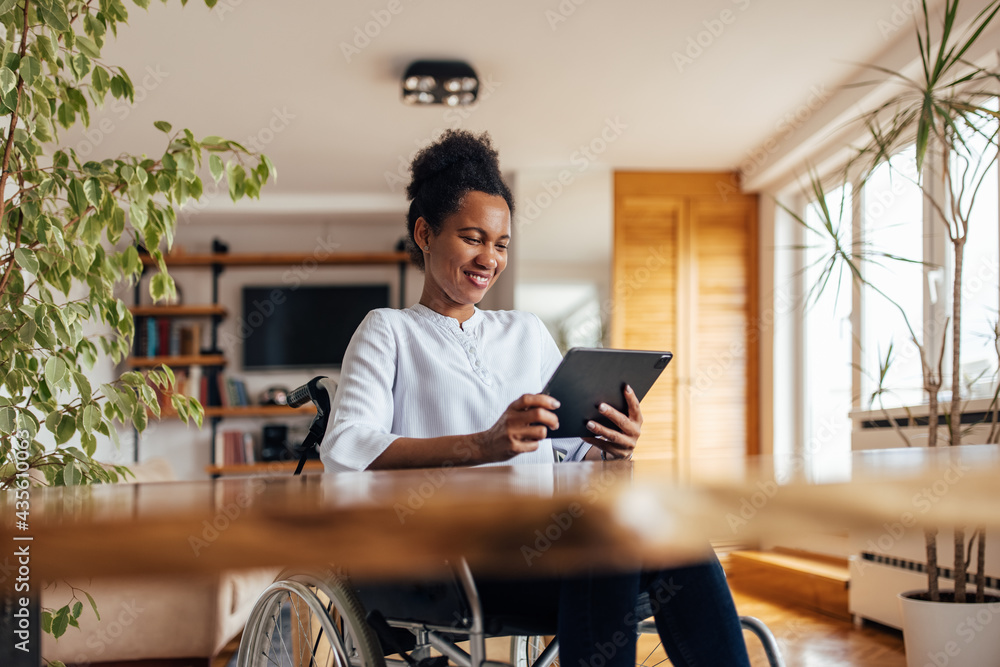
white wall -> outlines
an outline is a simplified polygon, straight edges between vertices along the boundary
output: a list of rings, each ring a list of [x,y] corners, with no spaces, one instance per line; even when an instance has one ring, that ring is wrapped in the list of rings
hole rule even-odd
[[[606,304],[610,294],[611,268],[611,250],[613,246],[613,173],[608,167],[591,164],[582,169],[569,165],[518,172],[515,187],[517,206],[511,251],[517,270],[516,308],[535,311],[551,329],[561,320],[571,315],[570,309],[580,307],[579,302],[560,300],[559,294],[579,294],[582,287],[594,291],[599,304]]]

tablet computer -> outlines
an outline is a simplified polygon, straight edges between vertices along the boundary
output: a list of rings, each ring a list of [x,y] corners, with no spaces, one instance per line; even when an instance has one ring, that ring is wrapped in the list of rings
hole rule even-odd
[[[615,430],[620,429],[598,411],[597,406],[603,402],[628,415],[628,409],[623,392],[626,384],[630,385],[640,402],[672,359],[672,352],[624,350],[601,348],[572,348],[567,353],[541,392],[557,399],[561,405],[555,412],[559,421],[559,428],[548,432],[548,438],[594,437],[594,433],[587,428],[586,423],[591,420]]]

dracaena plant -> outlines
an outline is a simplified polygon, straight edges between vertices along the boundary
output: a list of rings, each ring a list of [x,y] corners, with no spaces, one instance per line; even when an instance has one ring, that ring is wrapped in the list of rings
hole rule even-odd
[[[198,139],[188,130],[175,131],[165,120],[154,123],[163,135],[163,153],[151,157],[126,154],[87,159],[60,143],[60,132],[89,124],[92,110],[101,108],[109,97],[132,103],[135,90],[127,71],[101,59],[105,42],[124,26],[129,14],[122,0],[0,0],[0,21],[5,35],[0,60],[0,194],[0,490],[22,484],[76,485],[114,481],[129,472],[122,466],[103,466],[93,458],[100,437],[117,442],[117,426],[147,427],[148,414],[160,416],[155,388],[170,394],[172,406],[182,420],[201,423],[204,411],[197,401],[171,392],[175,377],[167,367],[123,374],[119,380],[93,387],[87,372],[103,354],[118,362],[130,351],[134,331],[133,318],[115,288],[140,280],[143,264],[138,248],[147,249],[159,269],[148,284],[154,302],[170,296],[176,291],[163,260],[175,234],[177,208],[203,195],[202,166],[205,161],[216,184],[225,178],[232,200],[256,196],[274,171],[271,161],[219,136]],[[44,613],[43,624],[57,635],[76,623],[83,606],[78,603]],[[84,335],[87,323],[101,325],[102,335]],[[144,9],[150,0],[133,0]]]
[[[853,149],[853,158],[836,179],[823,179],[811,169],[805,194],[812,200],[816,222],[809,222],[790,207],[777,203],[803,226],[815,242],[831,250],[820,261],[818,282],[812,286],[814,295],[833,283],[834,277],[847,276],[899,312],[919,353],[929,416],[928,447],[938,446],[939,415],[943,412],[938,396],[946,380],[943,363],[946,349],[951,348],[950,405],[944,406],[948,445],[959,445],[970,426],[960,420],[963,397],[961,366],[963,260],[965,248],[977,231],[969,228],[981,188],[997,161],[998,129],[997,93],[1000,71],[978,66],[965,58],[1000,11],[1000,0],[990,2],[960,35],[956,28],[960,0],[946,0],[938,30],[934,30],[925,0],[915,29],[921,67],[918,75],[912,77],[880,67],[868,66],[881,75],[880,82],[895,84],[897,92],[886,101],[857,119],[867,138]],[[848,238],[849,223],[844,223],[845,209],[827,202],[832,180],[844,186],[852,182],[863,186],[880,167],[888,169],[892,177],[910,180],[922,193],[922,200],[942,226],[952,249],[952,289],[950,314],[937,339],[932,339],[914,324],[905,309],[866,277],[865,264],[912,261]],[[955,526],[953,545],[954,558],[955,602],[965,602],[968,576],[974,551],[977,556],[975,600],[984,601],[985,530],[978,526]],[[941,600],[937,551],[937,530],[925,530],[929,600]],[[881,397],[893,391],[884,384],[894,356],[891,344],[880,362],[871,403],[880,405]],[[914,172],[898,168],[892,156],[913,143]],[[996,442],[997,430],[994,423],[987,441]],[[888,419],[909,445],[896,420]],[[991,409],[997,409],[998,386]],[[944,196],[935,193],[935,188],[944,189]]]

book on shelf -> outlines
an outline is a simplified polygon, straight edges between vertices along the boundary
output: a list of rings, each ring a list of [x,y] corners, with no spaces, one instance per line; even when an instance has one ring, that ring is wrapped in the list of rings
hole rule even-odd
[[[254,437],[252,433],[243,431],[228,430],[217,432],[215,443],[215,464],[220,465],[252,464],[257,462]]]
[[[198,356],[201,352],[201,324],[182,324],[169,317],[140,317],[135,320],[136,336],[133,354],[137,357],[176,356]]]

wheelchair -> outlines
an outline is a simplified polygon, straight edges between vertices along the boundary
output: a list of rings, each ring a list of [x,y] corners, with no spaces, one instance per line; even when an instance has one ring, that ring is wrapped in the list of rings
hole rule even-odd
[[[549,667],[558,663],[558,644],[554,626],[527,618],[501,619],[485,616],[473,573],[464,559],[444,566],[441,577],[430,583],[411,584],[355,585],[346,574],[331,567],[321,571],[282,574],[257,598],[245,627],[237,655],[236,667],[449,667]],[[301,447],[299,473],[309,451],[320,443],[330,411],[329,392],[318,377],[289,394],[288,403],[294,406],[313,400],[318,413]],[[763,622],[743,615],[740,625],[760,640],[770,667],[785,667],[775,637]],[[486,660],[486,638],[509,637],[509,663]],[[637,617],[646,619],[636,626],[640,634],[657,634],[648,595],[642,594],[638,602]],[[667,661],[659,645],[646,656],[637,653],[637,665],[651,666]],[[654,663],[648,662],[658,652]]]

